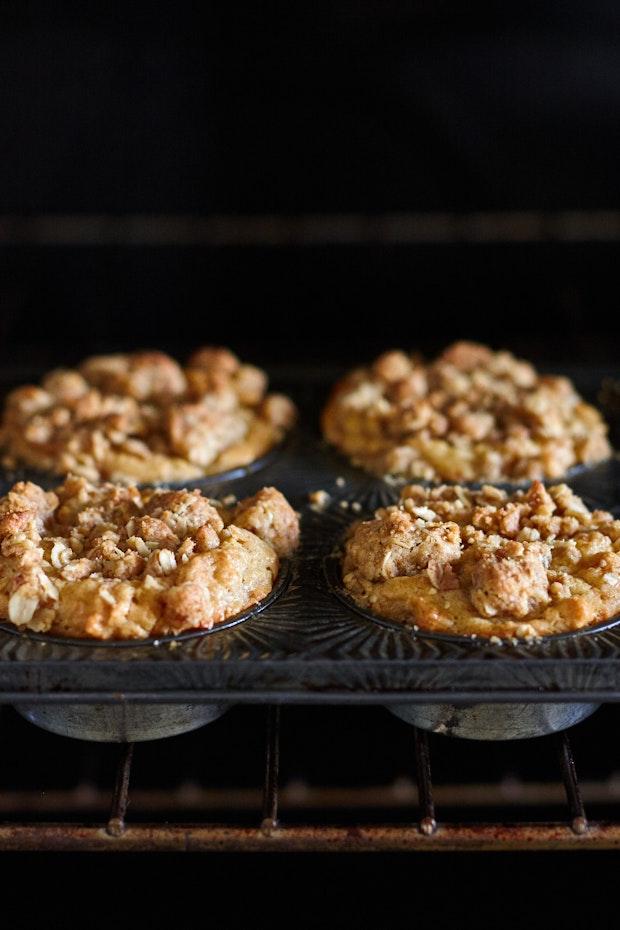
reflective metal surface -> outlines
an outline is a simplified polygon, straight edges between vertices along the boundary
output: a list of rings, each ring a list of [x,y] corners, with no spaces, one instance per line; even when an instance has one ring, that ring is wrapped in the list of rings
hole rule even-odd
[[[60,704],[21,704],[15,705],[17,711],[30,722],[53,733],[78,739],[100,742],[137,742],[175,736],[201,727],[220,717],[231,706],[224,702],[209,704]]]
[[[475,740],[515,740],[541,736],[567,729],[591,715],[601,705],[594,703],[483,703],[479,704],[387,704],[388,709],[399,718],[422,729],[443,735]]]

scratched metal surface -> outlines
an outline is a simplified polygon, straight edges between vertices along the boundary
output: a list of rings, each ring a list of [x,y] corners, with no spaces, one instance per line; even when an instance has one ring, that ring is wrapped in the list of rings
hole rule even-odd
[[[352,467],[322,443],[317,426],[318,415],[330,377],[280,372],[279,384],[297,400],[302,411],[301,424],[289,442],[256,473],[199,483],[213,496],[235,493],[239,498],[268,483],[278,486],[302,514],[302,546],[278,595],[265,608],[233,626],[173,643],[99,645],[70,643],[0,630],[0,702],[27,696],[29,700],[126,700],[146,701],[205,700],[224,694],[233,701],[383,702],[396,696],[400,701],[457,700],[571,700],[576,696],[593,700],[620,700],[620,625],[595,633],[551,639],[537,645],[494,645],[439,638],[381,624],[355,610],[334,592],[334,576],[329,570],[329,556],[340,539],[351,513],[339,505],[342,500],[359,500],[366,512],[394,498],[394,488]],[[574,476],[569,480],[577,492],[612,510],[620,503],[620,462],[615,460]],[[570,372],[585,395],[595,397],[602,373],[583,370]],[[332,494],[333,504],[323,513],[314,513],[307,505],[308,492],[322,488]]]

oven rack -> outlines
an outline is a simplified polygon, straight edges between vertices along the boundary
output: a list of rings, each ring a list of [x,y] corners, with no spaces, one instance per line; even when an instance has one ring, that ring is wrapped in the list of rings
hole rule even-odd
[[[557,760],[557,781],[537,783],[433,785],[431,743],[425,732],[411,727],[411,757],[408,764],[413,777],[390,785],[363,787],[311,788],[298,783],[280,786],[281,715],[289,711],[273,704],[266,709],[264,771],[262,787],[212,790],[189,784],[172,791],[144,788],[132,799],[131,776],[134,753],[141,750],[130,743],[119,746],[114,790],[104,819],[75,823],[71,814],[87,809],[99,814],[106,802],[105,792],[83,783],[68,791],[0,791],[0,851],[164,852],[376,852],[600,850],[620,848],[620,784],[594,779],[580,785],[568,733],[537,739],[552,744]],[[563,811],[559,820],[503,822],[493,820],[471,823],[443,821],[441,808],[494,807],[557,809],[558,803]],[[163,811],[205,808],[223,814],[232,807],[243,812],[243,824],[202,821],[189,823],[161,818]],[[303,813],[308,810],[331,815],[343,809],[354,812],[355,822],[340,825],[329,822],[289,822],[281,812],[282,802]],[[584,800],[618,804],[618,819],[602,821],[588,819]],[[404,823],[385,823],[364,819],[364,811],[397,809],[412,814]],[[8,813],[15,814],[25,809],[43,816],[63,810],[65,821],[1,821]],[[144,813],[161,816],[148,822],[134,822],[128,810],[131,802]],[[261,816],[252,820],[245,816],[261,798]],[[208,729],[201,731],[208,744]]]

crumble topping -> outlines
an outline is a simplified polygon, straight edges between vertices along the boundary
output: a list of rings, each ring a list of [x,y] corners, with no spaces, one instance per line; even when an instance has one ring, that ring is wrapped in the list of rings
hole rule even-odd
[[[359,605],[378,615],[427,630],[469,636],[533,638],[580,629],[620,615],[620,521],[603,510],[592,510],[563,483],[547,489],[536,480],[528,489],[510,493],[490,485],[474,491],[460,486],[425,487],[414,485],[404,487],[399,504],[377,510],[374,519],[356,523],[351,530],[344,548],[343,579],[345,588]]]
[[[165,353],[150,351],[87,358],[76,370],[55,370],[45,376],[40,386],[28,385],[13,390],[6,399],[0,435],[8,467],[20,463],[57,474],[78,473],[92,480],[105,479],[128,482],[185,481],[251,463],[279,442],[295,420],[295,407],[284,395],[267,394],[267,377],[262,370],[240,362],[229,350],[218,348],[202,348],[192,355],[185,369]]]
[[[485,346],[467,342],[458,342],[446,349],[435,361],[428,363],[397,350],[384,353],[370,366],[352,371],[336,385],[321,419],[326,439],[366,470],[382,476],[391,475],[437,481],[516,481],[562,477],[574,464],[599,462],[611,454],[606,425],[598,411],[583,401],[567,378],[539,375],[532,366],[504,351],[495,352]]]
[[[127,639],[174,634],[193,629],[208,629],[260,601],[271,591],[279,570],[280,558],[290,556],[299,542],[299,519],[282,494],[274,488],[265,488],[231,508],[203,496],[199,490],[142,490],[110,483],[94,485],[82,476],[70,476],[51,493],[30,482],[19,482],[0,501],[0,616],[22,629],[80,638]]]
[[[319,489],[308,494],[308,498],[311,508],[316,512],[321,512],[325,510],[331,501],[331,497],[329,493],[323,489]]]

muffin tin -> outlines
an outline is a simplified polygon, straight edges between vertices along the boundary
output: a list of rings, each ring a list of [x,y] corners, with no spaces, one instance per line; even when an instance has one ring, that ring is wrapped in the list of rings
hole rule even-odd
[[[552,637],[537,644],[495,644],[416,632],[365,615],[342,597],[328,562],[349,521],[358,517],[349,504],[358,500],[366,513],[397,498],[394,486],[361,472],[324,445],[317,430],[318,413],[333,376],[300,371],[274,379],[302,407],[301,425],[259,470],[237,476],[215,476],[186,484],[214,496],[246,496],[265,484],[278,487],[302,515],[302,546],[266,604],[209,633],[143,643],[103,644],[56,639],[0,629],[0,702],[15,704],[24,716],[47,729],[86,739],[117,740],[158,738],[202,726],[234,703],[382,703],[403,719],[435,732],[480,739],[507,739],[538,735],[572,726],[603,702],[620,700],[620,622],[590,632]],[[620,462],[614,459],[571,476],[569,482],[577,493],[612,511],[620,501]],[[322,513],[308,505],[309,491],[325,489],[333,500]],[[601,382],[596,371],[574,381],[585,395]],[[2,492],[16,479],[5,475]]]

